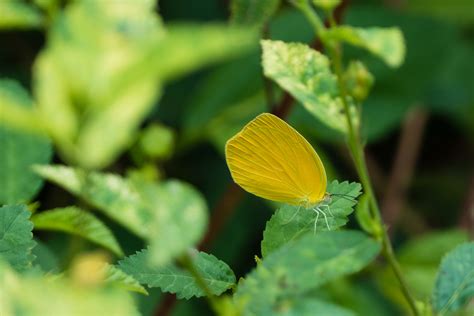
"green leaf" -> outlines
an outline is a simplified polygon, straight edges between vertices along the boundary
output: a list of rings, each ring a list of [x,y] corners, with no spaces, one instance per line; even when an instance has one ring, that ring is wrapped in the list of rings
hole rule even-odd
[[[467,233],[461,230],[451,230],[447,231],[435,231],[410,240],[401,247],[396,254],[407,284],[414,295],[421,300],[425,301],[429,300],[435,284],[438,267],[444,255],[460,244],[468,241],[468,237]],[[386,267],[376,272],[376,279],[379,286],[385,295],[389,298],[398,306],[404,308],[408,313],[409,307],[404,297],[396,283],[396,279],[390,267]]]
[[[14,268],[21,271],[30,267],[34,257],[30,252],[35,245],[32,232],[33,224],[29,221],[30,213],[25,205],[8,205],[0,207],[0,258],[6,261]]]
[[[436,282],[435,288],[433,292],[432,301],[434,310],[442,315],[450,311],[460,310],[463,306],[474,298],[474,243],[470,242],[459,246],[447,254],[441,263]]]
[[[5,122],[0,122],[0,142],[2,147],[0,157],[0,193],[0,204],[12,204],[30,201],[40,189],[43,183],[42,179],[31,170],[32,164],[47,163],[50,161],[52,154],[51,145],[48,139],[43,136],[29,133],[17,128],[5,124]],[[32,108],[32,101],[28,94],[17,82],[10,80],[0,80],[0,99],[2,118],[5,108],[12,108],[19,111],[28,110]]]
[[[309,232],[314,234],[314,226],[316,219],[316,213],[311,209],[300,208],[295,206],[285,205],[277,210],[267,223],[264,233],[264,237],[261,246],[262,256],[265,257],[269,254],[285,244],[302,236]],[[356,199],[361,193],[362,186],[358,183],[354,183],[333,181],[328,186],[327,191],[331,194],[341,194],[345,196],[332,196],[329,204],[331,215],[324,207],[323,209],[327,217],[328,223],[326,224],[324,217],[320,215],[317,222],[316,232],[328,230],[327,225],[333,230],[345,225],[348,221],[347,217],[353,212],[353,208],[357,202]]]
[[[133,299],[130,294],[120,289],[112,288],[105,288],[94,286],[83,286],[64,278],[56,278],[52,280],[41,276],[37,274],[30,274],[23,276],[14,273],[5,263],[0,261],[0,315],[16,315],[20,312],[23,315],[105,315],[128,316],[139,315],[134,303]]]
[[[327,39],[339,41],[343,41],[355,46],[361,47],[369,51],[376,56],[380,58],[388,65],[395,68],[400,66],[403,62],[405,57],[405,44],[403,34],[398,27],[383,28],[379,27],[359,28],[348,26],[337,26],[326,31],[323,35]]]
[[[42,26],[43,18],[41,14],[37,9],[30,5],[19,0],[2,0],[0,3],[0,29],[19,29],[36,28]]]
[[[280,0],[262,0],[258,1],[250,0],[232,0],[231,5],[231,23],[243,25],[248,26],[254,26],[260,28],[272,17],[278,8],[280,4]]]
[[[192,297],[200,297],[205,295],[190,273],[177,265],[172,264],[162,267],[150,266],[148,257],[150,254],[148,250],[143,250],[118,262],[118,267],[128,274],[131,275],[141,283],[146,285],[151,288],[156,287],[160,288],[163,292],[176,293],[178,297],[188,299]],[[192,253],[193,263],[200,274],[201,274],[209,289],[215,295],[220,295],[235,284],[235,275],[228,265],[209,254],[202,252]]]
[[[68,191],[82,198],[111,218],[121,224],[140,237],[146,237],[150,223],[154,219],[153,211],[145,207],[142,203],[138,190],[127,180],[117,175],[104,173],[90,172],[59,165],[45,165],[41,166],[35,166],[35,171],[46,179],[59,185]]]
[[[158,186],[147,183],[141,183],[138,185],[142,200],[149,208],[151,212],[155,207],[155,220],[147,225],[151,226],[147,235],[150,243],[150,259],[153,264],[158,265],[165,265],[175,257],[180,255],[190,247],[194,246],[202,237],[207,226],[207,206],[201,194],[188,184],[175,180],[169,180]]]
[[[148,295],[148,291],[133,277],[117,267],[116,266],[108,264],[104,267],[105,271],[104,275],[105,277],[104,281],[108,284],[116,286],[127,290],[132,291],[146,295]]]
[[[288,92],[306,108],[311,114],[330,127],[342,133],[347,132],[347,127],[346,118],[344,114],[344,108],[339,94],[336,76],[330,71],[329,61],[327,57],[304,44],[294,43],[286,43],[279,41],[262,40],[264,74],[278,83],[282,88]]]
[[[276,305],[283,299],[300,295],[310,290],[318,287],[333,279],[359,271],[373,260],[380,251],[380,244],[358,231],[328,231],[314,235],[310,233],[283,246],[266,257],[239,285],[235,298],[239,303],[244,305],[246,314],[259,315],[271,314]]]
[[[286,316],[309,316],[320,315],[343,316],[354,316],[357,314],[340,306],[335,305],[331,303],[316,299],[303,297],[304,298],[297,298],[293,300],[282,300],[276,308],[276,312],[271,315]]]
[[[65,232],[77,235],[106,248],[110,250],[118,256],[123,256],[123,252],[113,234],[105,224],[92,214],[77,207],[71,206],[72,207],[59,208],[35,214],[31,219],[35,229],[46,230],[52,230]]]
[[[207,208],[203,197],[191,186],[183,182],[171,180],[157,184],[127,180],[117,175],[94,172],[86,172],[80,169],[75,169],[62,166],[48,165],[50,166],[36,166],[35,170],[43,177],[56,183],[72,193],[80,197],[114,220],[150,243],[151,258],[155,264],[166,264],[175,257],[199,241],[205,230],[207,223]]]

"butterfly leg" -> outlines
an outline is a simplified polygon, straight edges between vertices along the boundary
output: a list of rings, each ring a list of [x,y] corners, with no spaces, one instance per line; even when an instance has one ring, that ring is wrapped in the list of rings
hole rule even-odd
[[[332,213],[329,205],[321,205],[321,209],[322,207],[326,207],[329,214],[333,219],[334,217],[333,213]]]
[[[329,225],[327,217],[325,212],[323,211],[318,207],[317,208],[323,215],[326,223],[326,227],[327,225],[328,230],[331,230]]]
[[[320,213],[319,209],[315,208],[312,210],[315,211],[317,215],[316,216],[316,220],[315,218],[314,225],[313,234],[316,234],[317,226],[317,224]]]
[[[283,223],[283,225],[286,225],[290,223],[296,216],[298,214],[300,210],[301,206],[298,206],[297,210],[287,222]]]

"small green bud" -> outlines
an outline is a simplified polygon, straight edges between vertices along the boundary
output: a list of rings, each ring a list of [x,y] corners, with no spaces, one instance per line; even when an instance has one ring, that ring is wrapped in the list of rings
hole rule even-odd
[[[324,10],[329,11],[335,9],[341,2],[341,0],[313,0],[314,5]]]
[[[174,144],[175,138],[174,132],[170,129],[162,125],[156,124],[152,124],[143,130],[138,143],[143,155],[152,159],[164,160],[170,157],[173,151]]]
[[[345,72],[344,77],[346,84],[348,88],[348,92],[356,101],[360,102],[364,101],[367,97],[369,93],[374,82],[374,77],[364,65],[361,61],[351,61]]]

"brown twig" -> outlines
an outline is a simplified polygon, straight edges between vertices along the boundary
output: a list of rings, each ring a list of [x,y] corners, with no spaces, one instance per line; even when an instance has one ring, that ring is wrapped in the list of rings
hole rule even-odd
[[[403,125],[396,154],[391,172],[388,181],[382,204],[382,214],[384,221],[388,227],[393,226],[397,221],[404,206],[406,191],[411,180],[415,167],[420,148],[423,135],[426,124],[429,115],[422,108],[415,108],[407,114],[406,118]]]
[[[459,220],[459,226],[462,228],[467,230],[471,239],[474,239],[474,172],[471,177],[464,205],[464,210]]]

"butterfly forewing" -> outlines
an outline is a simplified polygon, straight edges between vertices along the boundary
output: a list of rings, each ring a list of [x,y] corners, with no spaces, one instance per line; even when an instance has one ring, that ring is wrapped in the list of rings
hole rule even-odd
[[[234,181],[247,191],[263,198],[295,205],[306,203],[316,204],[323,199],[326,189],[326,176],[321,160],[308,142],[298,132],[285,122],[272,114],[266,113],[260,115],[244,127],[242,131],[229,140],[226,145],[226,159]]]

